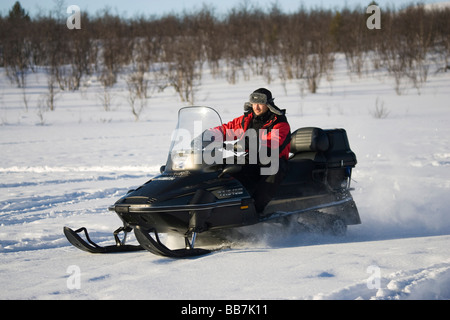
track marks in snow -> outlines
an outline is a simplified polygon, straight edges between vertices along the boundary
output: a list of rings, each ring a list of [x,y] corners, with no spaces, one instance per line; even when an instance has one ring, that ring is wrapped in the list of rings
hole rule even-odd
[[[437,167],[443,167],[450,166],[450,153],[440,152],[442,153],[434,153],[433,155],[429,156],[417,156],[410,160],[409,164],[413,167],[420,168],[428,166]]]
[[[349,286],[329,294],[320,294],[313,297],[314,299],[337,300],[410,300],[446,300],[450,299],[450,264],[439,264],[424,268],[406,271],[398,271],[387,276],[379,279],[380,287],[373,289],[368,284],[369,280]]]
[[[89,192],[79,191],[55,195],[38,195],[30,197],[11,199],[0,202],[1,217],[3,225],[8,225],[26,222],[32,222],[41,219],[47,218],[49,214],[45,214],[44,211],[53,210],[53,212],[59,208],[66,205],[73,205],[78,203],[87,202],[91,200],[95,200],[107,198],[117,197],[124,193],[126,189],[111,188],[113,189],[109,189]]]
[[[153,176],[155,170],[148,172],[143,172],[147,167],[131,168],[123,167],[110,171],[114,167],[106,167],[101,170],[97,167],[16,167],[12,168],[0,168],[0,252],[12,252],[55,248],[67,245],[61,228],[67,223],[72,223],[76,226],[88,216],[92,220],[99,219],[103,222],[101,226],[107,225],[110,218],[117,219],[108,212],[107,206],[111,205],[130,189],[145,182]]]
[[[112,203],[125,193],[131,187],[143,183],[145,179],[149,179],[147,167],[132,168],[126,167],[120,168],[104,167],[106,168],[94,167],[15,167],[11,168],[0,168],[0,193],[0,216],[2,225],[8,225],[48,218],[49,213],[62,212],[70,216],[73,209],[78,205],[83,206],[87,210],[92,209],[99,205],[104,206],[104,199],[111,199]]]
[[[80,172],[106,173],[123,172],[131,172],[144,173],[160,171],[158,166],[33,166],[13,166],[11,167],[0,168],[0,173],[41,173],[39,174],[48,173],[57,173]]]

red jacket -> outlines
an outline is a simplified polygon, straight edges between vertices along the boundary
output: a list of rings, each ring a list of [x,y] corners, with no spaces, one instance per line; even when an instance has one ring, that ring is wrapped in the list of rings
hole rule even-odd
[[[259,135],[262,144],[268,148],[271,148],[272,143],[275,139],[278,141],[279,153],[279,158],[289,159],[290,141],[291,136],[290,131],[290,126],[285,116],[273,114],[260,130],[264,130]],[[214,129],[220,130],[223,136],[224,140],[232,140],[236,139],[240,139],[248,128],[254,116],[252,112],[248,112],[243,115],[225,124]],[[235,135],[227,135],[227,130],[231,130]]]

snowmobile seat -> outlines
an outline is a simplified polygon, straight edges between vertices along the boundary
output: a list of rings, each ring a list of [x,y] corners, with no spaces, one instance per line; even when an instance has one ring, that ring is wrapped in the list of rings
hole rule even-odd
[[[300,181],[309,181],[312,179],[317,179],[321,180],[326,168],[327,160],[324,153],[328,148],[329,145],[328,138],[325,132],[319,128],[309,127],[307,128],[301,128],[295,131],[291,136],[291,155],[288,162],[288,172],[285,179],[285,183],[297,183]]]
[[[291,151],[290,151],[293,155],[291,156],[289,161],[294,162],[300,162],[304,160],[308,160],[312,161],[318,165],[325,165],[327,160],[323,153],[329,149],[329,143],[327,134],[322,129],[313,127],[306,128],[301,128],[297,130],[292,134],[291,141]]]

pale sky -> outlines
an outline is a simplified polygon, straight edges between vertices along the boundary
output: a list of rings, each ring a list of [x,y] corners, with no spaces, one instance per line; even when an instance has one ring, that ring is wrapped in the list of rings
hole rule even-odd
[[[371,0],[348,0],[344,1],[328,0],[218,0],[125,0],[38,0],[21,0],[20,3],[32,17],[40,12],[46,15],[48,12],[56,10],[58,1],[62,3],[60,14],[66,15],[66,9],[71,5],[78,5],[83,13],[83,11],[93,14],[106,8],[110,9],[111,13],[118,14],[125,17],[132,17],[136,15],[142,15],[146,16],[155,15],[162,15],[170,13],[178,13],[194,11],[202,8],[204,3],[215,8],[217,14],[225,14],[231,9],[245,3],[264,9],[270,8],[276,2],[282,10],[287,13],[297,11],[302,5],[307,9],[320,7],[326,9],[338,9],[347,6],[351,8],[368,6]],[[376,0],[382,11],[383,7],[396,8],[400,8],[406,4],[417,3],[417,0]],[[0,13],[5,16],[17,0],[0,0]],[[443,1],[421,0],[420,3],[437,3]]]

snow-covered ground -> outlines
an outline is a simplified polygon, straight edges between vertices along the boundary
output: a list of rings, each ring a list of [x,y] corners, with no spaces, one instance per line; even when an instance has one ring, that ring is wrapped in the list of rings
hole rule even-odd
[[[28,110],[24,106],[23,91],[10,84],[0,68],[0,288],[0,299],[450,299],[450,72],[434,74],[432,69],[425,85],[418,91],[405,82],[401,96],[395,93],[393,80],[380,72],[359,77],[347,74],[344,58],[338,57],[332,78],[322,80],[317,94],[301,93],[299,82],[288,82],[284,88],[278,79],[267,86],[261,77],[231,85],[224,80],[215,80],[205,71],[195,104],[216,107],[225,122],[242,113],[244,103],[252,91],[264,85],[271,90],[279,106],[287,109],[291,127],[314,126],[328,128],[341,127],[347,130],[351,146],[359,159],[353,175],[353,193],[363,224],[350,227],[345,239],[313,234],[289,234],[275,225],[260,225],[242,229],[243,233],[258,235],[223,251],[195,259],[174,260],[158,257],[146,252],[105,255],[90,255],[70,246],[62,232],[63,226],[78,227],[87,226],[96,242],[106,243],[121,221],[106,209],[129,189],[140,185],[158,173],[160,165],[165,162],[177,111],[183,105],[175,93],[168,89],[150,98],[139,122],[135,122],[126,99],[128,93],[122,79],[112,92],[112,111],[104,111],[99,98],[101,90],[98,83],[92,80],[81,91],[58,93],[55,111],[38,115],[38,107],[45,98],[47,83],[43,72],[28,75],[26,94]],[[390,113],[383,120],[373,115],[377,106]]]

